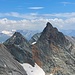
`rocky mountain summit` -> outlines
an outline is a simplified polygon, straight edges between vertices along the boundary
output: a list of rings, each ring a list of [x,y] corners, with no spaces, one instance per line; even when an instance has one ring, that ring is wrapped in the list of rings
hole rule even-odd
[[[41,66],[44,70],[45,72],[50,74],[51,73],[54,75],[74,75],[75,73],[75,59],[74,54],[72,55],[71,51],[75,52],[74,51],[74,48],[73,43],[66,38],[63,33],[58,31],[58,29],[54,27],[48,22],[45,28],[41,34],[40,38],[36,41],[38,42],[33,46],[33,49],[37,50],[36,51],[34,54],[36,57],[35,59],[37,64],[39,65],[37,60],[36,59],[37,57],[38,59],[40,62]]]
[[[15,59],[21,63],[28,63],[34,66],[34,62],[32,58],[32,51],[30,47],[29,43],[23,36],[23,35],[18,32],[15,32],[12,37],[11,37],[7,40],[4,42],[4,44],[8,49],[9,52],[13,55]]]
[[[59,32],[57,28],[53,27],[48,21],[47,25],[43,31],[39,39],[39,41],[46,42],[44,41],[49,41],[47,42],[60,45],[64,46],[63,45],[68,43],[66,38],[65,37],[62,32]]]
[[[0,45],[0,75],[27,75],[25,74],[29,72],[29,74],[30,75],[34,74],[34,67],[36,71],[37,69],[36,67],[40,66],[42,68],[41,73],[42,71],[43,73],[43,69],[46,74],[47,75],[75,75],[75,38],[73,37],[66,36],[61,32],[59,32],[57,28],[53,27],[51,23],[48,22],[46,25],[46,26],[42,32],[37,34],[36,34],[31,38],[30,43],[29,43],[23,35],[18,32],[15,32],[12,37],[11,37],[4,42],[4,43]],[[30,64],[31,65],[33,66],[31,68]],[[24,63],[28,63],[27,65]],[[24,68],[22,67],[24,64]],[[25,68],[26,70],[23,69]],[[30,71],[27,70],[29,70],[30,68]],[[30,65],[28,65],[29,63]],[[29,71],[27,72],[25,71]],[[40,75],[40,73],[38,74]],[[35,42],[37,43],[34,43]]]

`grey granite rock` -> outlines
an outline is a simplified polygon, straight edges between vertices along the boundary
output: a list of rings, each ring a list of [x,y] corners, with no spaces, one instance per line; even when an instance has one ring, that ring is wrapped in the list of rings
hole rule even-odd
[[[4,42],[4,44],[8,49],[9,52],[13,55],[15,59],[21,63],[28,63],[32,65],[33,67],[34,65],[34,61],[32,57],[32,53],[33,54],[29,43],[23,36],[23,35],[18,32],[15,32],[12,37],[11,37],[7,40]]]
[[[37,34],[33,35],[29,41],[30,45],[31,44],[34,42],[38,42],[36,41],[40,38],[41,34],[42,33],[35,33]]]
[[[47,25],[41,34],[41,35],[36,44],[32,46],[34,47],[32,47],[34,51],[35,49],[36,51],[34,54],[34,55],[37,54],[37,57],[39,61],[36,61],[36,57],[35,60],[37,64],[40,63],[40,65],[44,70],[45,72],[50,74],[51,73],[54,75],[74,75],[75,73],[75,56],[74,58],[72,54],[71,53],[72,48],[74,50],[75,47],[73,47],[73,43],[66,38],[65,37],[63,33],[58,31],[58,29],[54,27],[48,22]]]
[[[0,75],[27,75],[25,71],[21,65],[15,60],[14,59],[12,55],[8,52],[6,47],[2,44],[0,44]]]

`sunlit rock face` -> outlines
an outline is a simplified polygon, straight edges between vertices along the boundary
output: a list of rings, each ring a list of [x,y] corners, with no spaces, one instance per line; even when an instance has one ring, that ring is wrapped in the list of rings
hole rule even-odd
[[[50,74],[57,75],[70,75],[75,74],[74,69],[75,71],[74,65],[75,67],[74,61],[75,63],[75,59],[71,53],[71,49],[72,50],[74,51],[72,42],[67,39],[62,32],[59,32],[57,28],[53,27],[51,23],[48,22],[46,26],[38,39],[36,44],[34,44],[32,48],[34,50],[32,50],[34,55],[34,59],[37,64],[41,67],[42,67],[45,72]]]
[[[27,75],[25,71],[21,65],[14,59],[12,55],[8,52],[6,47],[2,44],[0,44],[0,75],[14,75],[12,74],[17,75]]]

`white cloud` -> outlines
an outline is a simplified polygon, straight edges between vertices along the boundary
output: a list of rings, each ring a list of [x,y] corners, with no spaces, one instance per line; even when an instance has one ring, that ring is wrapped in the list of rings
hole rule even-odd
[[[13,33],[10,31],[3,30],[1,33],[5,34],[9,36],[12,36]]]
[[[31,30],[37,30],[42,31],[46,25],[47,21],[48,22],[52,23],[53,26],[58,28],[59,29],[75,29],[75,12],[70,13],[66,13],[52,14],[43,14],[41,15],[37,13],[23,14],[21,14],[14,12],[10,13],[5,13],[4,16],[7,17],[7,16],[16,17],[20,18],[20,17],[24,19],[18,20],[12,20],[5,18],[0,19],[0,31],[5,30],[10,30],[8,31],[13,30],[17,30],[19,29],[22,30],[20,29],[24,30],[22,29],[26,30],[24,29]],[[1,16],[1,12],[0,14]],[[3,17],[3,14],[2,15]]]
[[[11,20],[4,18],[5,19],[0,19],[0,30],[12,30],[16,29],[15,30],[22,29],[26,30],[24,29],[29,30],[37,30],[42,31],[44,27],[45,27],[47,22],[51,22],[53,26],[57,27],[59,29],[74,29],[75,27],[75,18],[66,19],[66,20],[61,19],[57,18],[51,19],[46,19],[40,18],[42,19],[28,20],[25,19],[21,20],[16,21],[18,20]]]
[[[75,2],[60,2],[65,5],[64,6],[68,4],[75,4]]]
[[[40,17],[45,18],[68,18],[75,17],[75,12],[67,13],[59,13],[47,14],[39,14],[36,12],[37,13],[32,13],[22,14],[15,12],[11,12],[9,13],[0,13],[0,17],[15,17],[25,19],[33,19],[42,18]]]
[[[36,10],[45,8],[43,7],[29,7],[28,9]]]

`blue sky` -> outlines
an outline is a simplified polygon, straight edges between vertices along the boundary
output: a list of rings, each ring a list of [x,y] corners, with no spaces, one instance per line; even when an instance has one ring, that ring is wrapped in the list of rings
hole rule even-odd
[[[74,6],[75,8],[75,0],[39,0],[41,1],[37,0],[0,0],[0,12],[4,13],[11,12],[25,13],[35,13],[44,14],[57,13],[73,12],[75,11]],[[34,8],[36,9],[28,9],[32,7],[36,7],[39,9]]]
[[[48,21],[52,23],[53,25],[54,26],[58,28],[59,29],[63,29],[70,30],[68,29],[72,30],[73,29],[74,31],[75,27],[75,7],[74,9],[75,5],[75,0],[0,0],[0,31],[7,30],[12,30],[12,29],[16,30],[20,29],[20,30],[22,29],[23,30],[27,29],[32,30],[42,30],[46,25],[46,24]]]

